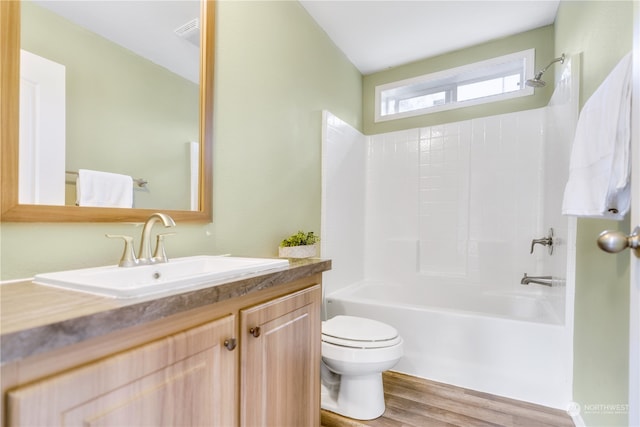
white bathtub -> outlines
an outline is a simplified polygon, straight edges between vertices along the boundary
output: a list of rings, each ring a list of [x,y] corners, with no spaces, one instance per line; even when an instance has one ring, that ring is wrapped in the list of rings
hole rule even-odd
[[[405,355],[393,370],[424,378],[561,409],[566,409],[571,397],[571,375],[568,368],[570,342],[571,338],[558,315],[554,313],[552,304],[541,296],[516,292],[509,294],[494,292],[480,292],[469,286],[431,286],[396,284],[377,282],[360,282],[326,296],[326,316],[331,317],[342,314],[372,318],[396,327],[404,340]]]

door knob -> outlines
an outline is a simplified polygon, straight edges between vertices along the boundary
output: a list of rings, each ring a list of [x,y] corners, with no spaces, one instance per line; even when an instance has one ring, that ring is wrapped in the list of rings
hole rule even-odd
[[[627,248],[629,248],[633,250],[636,257],[640,257],[640,227],[635,227],[632,234],[628,236],[621,232],[615,231],[605,231],[600,234],[597,240],[598,246],[603,250],[610,253],[617,253]]]
[[[254,327],[249,329],[249,333],[254,337],[259,337],[261,333],[261,328],[258,326]]]

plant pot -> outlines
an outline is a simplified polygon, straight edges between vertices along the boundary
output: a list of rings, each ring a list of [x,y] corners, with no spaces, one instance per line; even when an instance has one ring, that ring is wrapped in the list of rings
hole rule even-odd
[[[298,246],[284,247],[279,247],[279,258],[308,258],[316,256],[317,252],[317,244],[311,245]]]

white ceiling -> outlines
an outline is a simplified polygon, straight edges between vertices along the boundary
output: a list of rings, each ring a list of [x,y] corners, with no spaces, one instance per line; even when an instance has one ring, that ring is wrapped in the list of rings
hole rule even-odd
[[[367,74],[547,25],[553,24],[560,0],[299,0],[302,5],[350,60],[363,74]],[[199,15],[199,0],[125,1],[101,0],[87,1],[38,0],[38,4],[55,12],[74,22],[99,34],[193,81],[198,82],[199,48],[173,34],[174,29]]]
[[[466,0],[300,0],[302,5],[348,58],[363,74],[367,74],[426,58],[548,25],[554,22],[560,0],[504,0],[500,1]]]
[[[132,1],[96,0],[88,1],[68,0],[35,0],[38,5],[51,11],[80,26],[85,28],[146,58],[196,83],[199,83],[199,48],[189,40],[181,38],[174,34],[175,29],[200,16],[200,2],[196,0],[151,1],[147,0]]]

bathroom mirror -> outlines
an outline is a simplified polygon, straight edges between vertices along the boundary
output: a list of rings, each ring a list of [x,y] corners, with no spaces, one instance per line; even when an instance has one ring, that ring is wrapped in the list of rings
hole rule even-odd
[[[199,48],[191,48],[200,53],[199,70],[192,79],[195,106],[191,108],[198,117],[194,121],[192,136],[185,138],[175,138],[180,145],[181,155],[193,164],[184,166],[196,171],[191,177],[191,187],[183,189],[185,194],[195,187],[196,192],[190,196],[190,203],[165,206],[152,205],[141,209],[134,203],[134,208],[117,208],[83,207],[65,205],[20,203],[19,176],[20,98],[21,14],[26,15],[31,4],[21,5],[19,1],[0,2],[0,49],[1,53],[0,98],[0,147],[2,171],[1,220],[19,222],[142,222],[154,211],[166,212],[178,221],[196,221],[205,222],[211,220],[212,178],[212,165],[211,158],[212,140],[214,4],[213,0],[203,0],[200,4],[200,26]],[[160,179],[153,180],[141,173],[139,177],[134,169],[128,173],[134,178],[149,179],[147,187],[140,187],[137,192],[162,192],[163,184]],[[135,161],[144,166],[155,163],[157,148],[142,149],[143,158]],[[72,176],[64,175],[67,181],[72,180],[77,168],[90,168],[79,163],[65,168]],[[97,139],[105,131],[95,132],[89,137],[85,136],[82,140]],[[164,178],[166,166],[161,168],[160,178]],[[172,117],[167,121],[178,122],[182,118]],[[146,127],[158,128],[157,124],[147,124]],[[134,150],[137,140],[129,145]],[[161,2],[133,2],[138,3],[165,3]],[[123,173],[117,170],[106,170],[110,172]],[[144,19],[154,19],[150,15]],[[103,115],[111,115],[110,110]],[[115,169],[119,165],[116,158]]]

